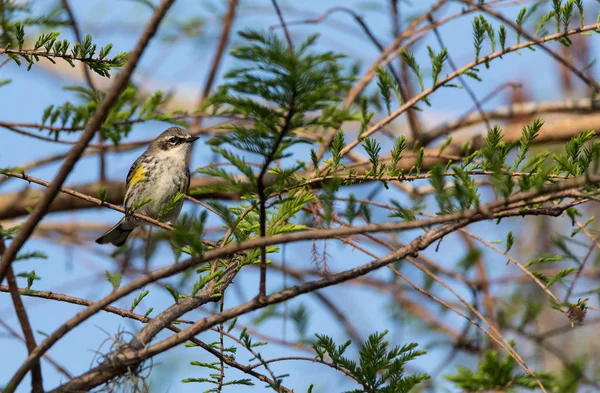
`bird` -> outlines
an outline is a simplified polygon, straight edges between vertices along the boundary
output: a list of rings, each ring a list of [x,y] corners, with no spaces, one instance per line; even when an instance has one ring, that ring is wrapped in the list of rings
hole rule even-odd
[[[199,137],[190,135],[185,129],[178,127],[170,127],[153,140],[145,152],[135,160],[128,173],[126,180],[126,191],[124,199],[125,216],[114,226],[96,240],[98,244],[112,244],[119,247],[125,243],[130,233],[137,227],[144,224],[143,220],[132,217],[130,213],[139,205],[135,212],[161,221],[168,224],[174,223],[180,213],[183,203],[183,198],[176,202],[168,212],[164,210],[179,193],[187,193],[190,180],[190,173],[187,162],[193,144]]]

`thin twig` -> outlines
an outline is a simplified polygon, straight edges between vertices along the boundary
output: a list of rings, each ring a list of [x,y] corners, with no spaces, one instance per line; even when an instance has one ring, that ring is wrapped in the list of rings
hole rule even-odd
[[[277,388],[282,387],[280,382],[274,373],[268,365],[269,361],[263,360],[260,354],[254,350],[251,346],[247,346],[243,341],[231,334],[225,331],[221,328],[218,332],[222,339],[224,335],[229,338],[245,348],[247,350],[257,359],[260,359],[261,363],[258,365],[247,365],[248,369],[254,369],[260,366],[260,365],[264,366],[267,371],[270,375],[272,379],[275,383],[270,387]],[[223,309],[220,310],[223,312]]]
[[[497,329],[498,325],[496,321],[496,316],[493,296],[491,296],[489,288],[487,271],[484,260],[481,255],[478,255],[474,263],[478,274],[478,281],[482,284],[477,288],[473,288],[474,293],[477,293],[477,289],[481,290],[483,297],[483,305],[486,310],[486,316]],[[473,240],[467,236],[463,230],[461,234],[469,250],[475,250],[475,246]]]
[[[82,43],[82,36],[80,30],[76,21],[68,0],[61,0],[61,3],[66,12],[77,42]],[[105,150],[101,147],[99,154],[99,177],[100,181],[106,181],[106,169]],[[89,87],[94,91],[96,91],[96,88],[93,82],[90,71],[86,66],[82,66],[84,77]],[[104,143],[104,139],[101,133],[98,133],[99,145],[103,147]]]
[[[11,58],[8,58],[1,63],[0,64],[0,69],[5,66],[5,65],[11,61]]]
[[[33,333],[26,310],[21,298],[12,266],[9,266],[6,276],[9,290],[13,303],[15,312],[22,329],[27,350],[30,355],[37,345]],[[32,367],[32,393],[43,393],[43,379],[39,359]],[[0,234],[0,256],[5,250],[5,245],[3,236]],[[0,230],[2,230],[2,226],[0,224]]]
[[[488,330],[479,323],[467,316],[445,301],[436,297],[415,284],[407,277],[392,267],[390,269],[415,289],[424,295],[441,304],[450,310],[462,317],[483,332],[500,346],[529,374],[535,378],[542,391],[546,393],[546,391],[541,381],[526,365],[520,356],[494,327],[488,324],[490,326],[490,330]],[[470,310],[479,316],[482,321],[487,321],[479,312],[466,302],[461,300]],[[463,298],[453,291],[455,295],[459,300]],[[450,287],[444,286],[448,289]]]
[[[407,63],[402,60],[402,58],[399,58],[399,67],[400,77],[396,77],[397,84],[400,95],[403,102],[412,97],[414,92]],[[392,19],[393,33],[394,38],[401,37],[401,31],[399,6],[399,0],[390,0],[390,5],[392,10],[391,15]],[[408,122],[413,141],[418,140],[421,132],[421,126],[416,110],[409,110],[407,113]],[[388,66],[393,70],[394,68],[391,62]],[[383,48],[379,49],[383,52]]]
[[[224,359],[225,355],[224,338],[223,332],[224,334],[224,326],[222,322],[218,327],[219,337],[219,350],[221,355],[220,360],[220,368],[218,382],[217,391],[218,393],[222,392],[223,386],[225,379],[225,372]],[[219,305],[219,309],[222,313],[224,309],[224,296],[222,296]]]
[[[584,269],[587,262],[590,258],[594,247],[599,248],[600,250],[600,243],[597,236],[593,236],[587,229],[580,221],[576,220],[575,223],[584,234],[592,241],[592,245],[590,246],[586,255],[583,261],[580,265],[573,279],[565,296],[564,300],[565,304],[568,300],[574,288],[576,282]]]
[[[290,97],[289,107],[283,122],[281,130],[269,154],[266,158],[263,166],[257,178],[257,190],[259,202],[260,237],[265,238],[266,234],[267,219],[266,214],[266,200],[264,178],[270,165],[275,158],[280,145],[287,134],[289,130],[291,121],[295,113],[296,99],[297,94],[295,86]],[[263,301],[266,297],[266,272],[267,268],[266,253],[266,247],[261,247],[260,263],[261,261],[259,289],[258,299]],[[285,21],[276,0],[271,1],[277,13],[285,33],[286,38],[288,42],[288,49],[290,54],[294,55],[294,49],[290,34],[285,24]]]
[[[271,151],[265,160],[265,162],[257,178],[257,187],[259,202],[260,236],[264,238],[266,235],[267,216],[266,218],[266,200],[264,178],[267,172],[269,166],[274,159],[280,145],[287,133],[288,133],[291,121],[295,112],[296,98],[296,90],[294,87],[290,100],[290,104],[281,129],[277,139],[274,144]],[[266,296],[266,247],[261,247],[261,264],[259,290],[259,298],[262,299]]]
[[[51,58],[59,58],[71,60],[76,60],[86,64],[90,63],[103,64],[115,65],[115,62],[112,60],[89,57],[80,57],[74,56],[70,54],[63,54],[59,53],[49,52],[44,49],[33,50],[25,49],[20,50],[14,49],[0,48],[0,54],[7,54],[21,56],[29,56]]]
[[[47,354],[44,354],[43,357],[46,360],[60,373],[68,379],[72,379],[73,377],[68,371],[68,370]],[[26,340],[21,336],[9,325],[7,323],[0,319],[0,325],[4,327],[9,334],[23,342]],[[0,285],[0,290],[4,290],[8,291],[8,287]]]
[[[288,48],[291,54],[293,54],[294,50],[293,42],[285,21],[279,6],[277,2],[277,0],[272,0],[273,7],[274,7],[281,24],[282,27],[288,44]]]
[[[472,233],[465,229],[463,229],[460,231],[464,233],[468,236],[478,241],[487,247],[503,255],[514,264],[526,275],[532,280],[553,300],[557,303],[560,303],[559,299],[542,283],[538,277],[537,277],[531,272],[522,264],[514,258],[512,257],[484,239]],[[561,311],[566,314],[566,311],[562,310]]]
[[[481,104],[469,84],[462,75],[458,75],[458,79],[473,102],[476,108],[488,129],[492,128],[491,124],[489,120],[486,116]],[[441,49],[447,48],[446,47],[437,27],[433,27],[433,32],[439,44],[440,48]],[[456,64],[453,60],[451,55],[448,53],[448,63],[452,68],[455,72],[458,68]],[[433,17],[430,17],[431,24],[435,24],[434,23]],[[417,138],[414,139],[417,140]]]
[[[222,61],[223,55],[230,39],[231,31],[237,8],[238,0],[229,0],[227,12],[224,18],[219,41],[217,45],[215,53],[213,57],[211,66],[208,74],[201,94],[198,100],[197,107],[200,110],[210,93]],[[201,127],[203,116],[200,114],[194,117],[190,129],[192,132]],[[189,154],[187,160],[188,166],[191,162],[192,154]],[[193,145],[191,149],[194,149]]]
[[[215,79],[221,64],[223,55],[228,45],[231,33],[231,30],[235,17],[238,0],[229,0],[227,12],[224,18],[219,41],[215,53],[213,57],[211,66],[205,82],[204,87],[198,101],[197,108],[201,109],[212,88]],[[191,128],[191,132],[201,127],[203,116],[200,114],[194,117]]]
[[[77,42],[82,44],[83,39],[80,30],[76,21],[68,0],[61,0],[62,7],[63,7],[67,15],[70,24],[72,28]],[[91,77],[90,71],[87,67],[83,67],[83,73],[87,83],[89,87],[95,90],[95,87]]]

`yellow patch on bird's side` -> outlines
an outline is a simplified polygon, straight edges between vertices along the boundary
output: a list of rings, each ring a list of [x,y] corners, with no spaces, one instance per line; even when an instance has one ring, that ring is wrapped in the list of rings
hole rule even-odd
[[[141,166],[139,166],[135,171],[129,183],[129,187],[133,186],[134,185],[141,180],[143,180],[145,176],[145,171],[143,167]]]

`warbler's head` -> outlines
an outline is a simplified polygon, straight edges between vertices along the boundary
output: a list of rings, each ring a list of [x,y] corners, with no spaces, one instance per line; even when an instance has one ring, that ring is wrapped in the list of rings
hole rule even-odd
[[[191,136],[185,129],[178,127],[171,127],[158,136],[150,145],[149,150],[158,156],[166,158],[169,157],[180,158],[185,159],[189,153],[193,142],[200,138],[199,137]]]

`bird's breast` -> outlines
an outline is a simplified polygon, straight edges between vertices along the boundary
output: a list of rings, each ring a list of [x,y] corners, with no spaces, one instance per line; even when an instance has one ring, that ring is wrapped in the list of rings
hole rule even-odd
[[[184,160],[175,160],[166,158],[162,160],[154,159],[148,159],[143,164],[144,170],[143,179],[131,183],[126,196],[125,207],[129,209],[133,208],[136,204],[145,199],[151,199],[151,201],[140,207],[136,212],[154,218],[158,218],[165,208],[178,193],[183,193],[187,192],[188,182],[188,171]],[[160,219],[166,222],[174,221],[178,216],[184,201],[182,200],[170,211]]]

